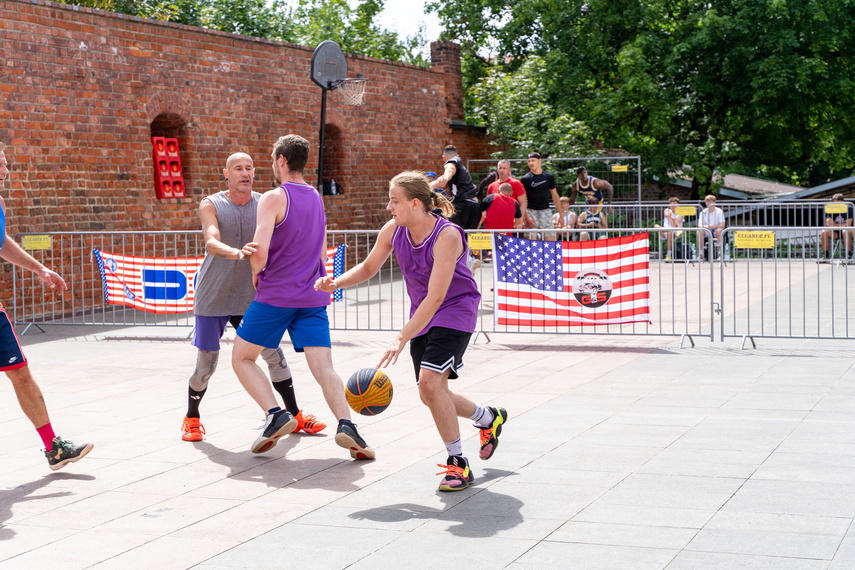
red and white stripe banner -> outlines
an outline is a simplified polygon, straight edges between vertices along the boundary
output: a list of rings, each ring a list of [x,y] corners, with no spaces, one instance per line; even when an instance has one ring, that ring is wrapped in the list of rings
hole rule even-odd
[[[580,242],[550,242],[520,239],[494,234],[493,253],[495,268],[495,286],[496,325],[543,327],[616,324],[649,322],[649,242],[647,233],[606,239]]]

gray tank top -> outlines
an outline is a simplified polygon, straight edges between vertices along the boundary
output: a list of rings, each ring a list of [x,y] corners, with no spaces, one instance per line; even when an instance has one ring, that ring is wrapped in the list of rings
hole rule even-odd
[[[194,310],[197,315],[210,317],[243,315],[255,296],[249,260],[240,261],[220,258],[207,253],[197,276],[194,299]],[[251,200],[243,206],[235,205],[223,191],[206,198],[212,202],[216,210],[221,242],[237,249],[252,241],[256,227],[257,206],[260,194],[253,191]]]

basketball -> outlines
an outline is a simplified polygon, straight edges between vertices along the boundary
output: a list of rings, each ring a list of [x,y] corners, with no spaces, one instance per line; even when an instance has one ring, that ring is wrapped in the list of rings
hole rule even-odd
[[[352,374],[346,385],[346,398],[350,407],[359,414],[369,416],[376,415],[384,411],[390,405],[393,395],[393,389],[391,381],[385,373],[373,368],[364,368]]]

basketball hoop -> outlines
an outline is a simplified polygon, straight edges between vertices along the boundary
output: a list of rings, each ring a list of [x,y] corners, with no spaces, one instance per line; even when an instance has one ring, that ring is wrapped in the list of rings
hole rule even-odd
[[[337,88],[342,94],[345,105],[358,106],[363,105],[363,99],[368,79],[357,77],[359,78],[348,78],[341,81]]]

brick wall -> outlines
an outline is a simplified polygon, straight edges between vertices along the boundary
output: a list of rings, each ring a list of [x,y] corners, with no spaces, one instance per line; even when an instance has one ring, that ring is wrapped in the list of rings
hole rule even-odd
[[[321,91],[308,77],[313,48],[255,39],[35,0],[0,1],[0,49],[4,52],[0,69],[0,139],[8,142],[7,156],[13,165],[12,183],[6,187],[10,217],[9,231],[70,231],[196,229],[196,207],[201,197],[225,187],[220,171],[229,152],[244,150],[256,158],[258,191],[271,187],[273,181],[269,158],[270,144],[281,134],[296,132],[312,141],[313,151],[305,178],[315,184]],[[376,228],[385,219],[386,183],[395,173],[408,168],[426,168],[438,164],[437,156],[449,137],[451,119],[463,118],[458,48],[444,41],[435,50],[440,64],[431,69],[348,55],[349,75],[363,73],[369,80],[364,107],[345,106],[338,92],[328,92],[326,179],[334,179],[344,190],[344,195],[326,197],[331,228]],[[178,136],[188,195],[184,199],[157,200],[154,195],[150,135]],[[446,100],[460,101],[461,107],[448,111]]]

